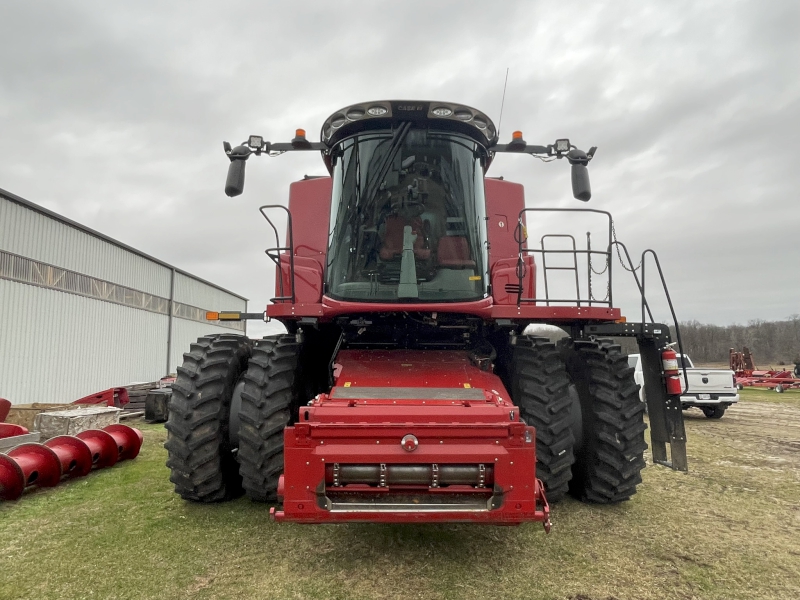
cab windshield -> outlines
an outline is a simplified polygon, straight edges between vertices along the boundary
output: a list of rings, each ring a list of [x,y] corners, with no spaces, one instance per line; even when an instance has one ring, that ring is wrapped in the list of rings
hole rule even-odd
[[[470,138],[454,133],[412,127],[410,123],[402,123],[393,131],[368,132],[343,140],[334,149],[332,209],[329,236],[327,279],[328,296],[343,300],[386,302],[444,302],[483,299],[486,294],[485,202],[481,161],[482,148]]]

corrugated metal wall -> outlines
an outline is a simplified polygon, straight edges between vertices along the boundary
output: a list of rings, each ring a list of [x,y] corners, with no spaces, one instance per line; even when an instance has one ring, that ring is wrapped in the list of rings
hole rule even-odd
[[[0,197],[0,248],[13,253],[149,293],[168,298],[170,289],[170,271],[159,264],[23,206]]]
[[[0,279],[0,298],[2,302],[3,332],[0,336],[0,395],[15,404],[35,402],[70,402],[81,397],[110,387],[124,385],[134,381],[153,381],[164,374],[166,359],[167,316],[62,292]]]
[[[206,310],[246,310],[246,300],[141,254],[75,226],[8,198],[0,192],[0,259],[0,303],[0,395],[15,404],[38,402],[69,402],[100,390],[136,382],[155,381],[182,363],[182,355],[197,337],[210,333],[243,333],[196,319]],[[170,358],[167,362],[169,322],[168,302],[173,272],[175,277]],[[79,287],[76,272],[85,276]],[[91,279],[90,292],[86,292],[87,277]]]
[[[174,301],[212,310],[244,310],[243,302],[232,295],[221,290],[204,284],[177,271],[175,277],[175,290]]]

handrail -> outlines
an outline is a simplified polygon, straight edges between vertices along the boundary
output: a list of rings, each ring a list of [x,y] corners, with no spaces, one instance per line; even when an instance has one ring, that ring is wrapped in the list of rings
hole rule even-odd
[[[646,249],[642,254],[642,298],[644,301],[644,291],[646,282],[645,278],[646,262],[646,257],[649,253],[653,257],[668,304],[669,308],[675,328],[677,344],[678,344],[679,355],[685,356],[680,331],[680,329],[674,309],[659,260],[654,250],[650,249]],[[688,378],[685,361],[681,361],[685,387],[681,393],[686,393],[689,387]],[[644,303],[642,309],[642,320],[644,320]]]
[[[524,302],[545,301],[549,307],[551,302],[563,303],[574,302],[581,307],[580,287],[578,283],[577,258],[578,254],[586,254],[588,263],[588,274],[589,306],[594,303],[613,307],[612,252],[614,246],[624,252],[625,260],[619,255],[621,265],[632,274],[641,298],[641,326],[643,329],[646,323],[655,323],[651,308],[646,297],[646,283],[645,274],[648,254],[653,258],[669,308],[675,330],[679,353],[684,354],[680,329],[672,302],[658,257],[653,249],[648,249],[643,252],[641,258],[641,280],[637,274],[638,267],[634,267],[630,254],[625,244],[615,239],[612,215],[607,211],[583,208],[524,208],[519,212],[517,226],[514,232],[514,238],[518,245],[519,251],[517,271],[518,284],[516,288],[517,296],[517,306]],[[608,221],[607,251],[591,250],[591,233],[587,231],[587,250],[577,250],[573,235],[555,234],[544,235],[541,240],[541,248],[526,248],[522,246],[528,240],[527,228],[523,223],[524,214],[530,212],[580,212],[604,215]],[[546,254],[573,254],[575,267],[562,267],[561,270],[576,270],[576,286],[578,299],[550,299],[546,271],[560,267],[547,267]],[[545,298],[522,298],[523,280],[526,274],[523,254],[542,254],[543,277],[545,288]],[[593,270],[591,264],[591,257],[595,253],[605,257],[608,270],[608,300],[593,300],[591,289]],[[556,250],[547,250],[544,246],[545,237],[566,237],[572,239],[574,249]],[[688,375],[683,364],[684,392],[688,389]]]
[[[644,287],[642,282],[640,282],[639,278],[636,274],[636,268],[634,268],[631,257],[625,244],[615,239],[611,244],[622,248],[630,266],[629,270],[634,278],[642,300],[642,308],[643,312],[642,321],[644,324],[644,313],[645,307],[651,322],[655,322],[648,304],[645,295]],[[624,264],[623,262],[623,267],[626,268]]]
[[[519,252],[517,272],[518,281],[517,292],[517,307],[524,302],[531,302],[544,301],[549,306],[551,302],[576,302],[579,307],[584,300],[580,296],[580,288],[577,267],[577,255],[583,254],[587,255],[588,271],[588,290],[591,290],[591,278],[592,274],[591,257],[594,253],[604,256],[608,271],[608,300],[593,300],[590,293],[589,298],[585,300],[589,306],[595,304],[613,306],[613,301],[611,281],[612,273],[611,247],[612,243],[612,216],[609,212],[597,209],[577,208],[524,208],[519,212],[517,226],[514,231],[514,239],[518,244]],[[542,239],[542,248],[524,248],[523,244],[528,240],[527,227],[523,225],[523,219],[526,212],[578,212],[605,215],[608,222],[608,237],[606,251],[592,250],[587,236],[587,250],[579,250],[575,248],[574,237],[554,234],[545,235]],[[559,269],[555,267],[546,267],[546,254],[573,254],[575,267],[564,268],[560,270],[574,270],[576,279],[576,292],[579,298],[569,299],[550,299],[547,277],[547,270]],[[522,298],[525,270],[522,258],[524,254],[541,254],[543,270],[542,274],[545,286],[545,298]],[[573,241],[573,250],[548,250],[544,248],[544,237],[570,237]]]
[[[578,274],[577,249],[575,238],[569,234],[544,234],[540,240],[540,245],[542,253],[542,268],[545,287],[545,293],[547,306],[550,306],[550,302],[558,302],[558,300],[550,300],[549,295],[547,273],[548,270],[563,270],[574,271],[577,297],[577,305],[581,307],[581,298]],[[557,254],[568,253],[572,254],[573,260],[573,266],[569,267],[548,267],[546,260],[547,254],[551,252]],[[571,240],[572,250],[546,250],[545,244],[545,240],[551,238],[563,238]]]
[[[293,305],[295,302],[295,274],[294,259],[292,215],[288,208],[282,205],[264,205],[258,208],[260,212],[270,225],[274,232],[276,241],[276,247],[266,249],[265,253],[276,265],[280,296],[269,299],[272,302],[284,301],[289,300]],[[281,209],[287,212],[289,245],[281,248],[279,234],[277,229],[272,221],[266,213],[264,209],[274,209],[276,208]],[[287,296],[284,289],[281,262],[281,252],[289,252],[291,294]]]

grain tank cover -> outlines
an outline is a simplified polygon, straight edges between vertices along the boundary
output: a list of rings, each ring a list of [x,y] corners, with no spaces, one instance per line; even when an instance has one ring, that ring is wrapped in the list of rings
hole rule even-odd
[[[468,135],[484,147],[489,147],[497,143],[497,129],[489,117],[481,111],[464,105],[447,102],[399,100],[388,100],[354,104],[337,111],[324,122],[321,132],[321,141],[330,147],[345,137],[363,131],[377,129],[391,129],[393,124],[404,121],[411,121],[423,126],[428,125],[437,129],[456,131]]]

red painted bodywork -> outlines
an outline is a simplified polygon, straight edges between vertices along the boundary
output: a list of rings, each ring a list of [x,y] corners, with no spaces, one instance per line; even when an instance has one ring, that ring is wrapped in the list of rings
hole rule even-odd
[[[461,521],[507,523],[538,521],[548,524],[549,510],[541,484],[535,477],[535,431],[523,422],[498,377],[473,365],[466,352],[405,350],[342,350],[337,357],[335,385],[329,394],[320,394],[309,407],[301,407],[297,423],[284,431],[285,466],[280,491],[283,497],[283,510],[273,512],[275,520],[314,523],[353,521],[394,522],[450,522]],[[491,474],[493,486],[463,485],[436,488],[430,485],[370,486],[358,483],[345,486],[325,486],[326,465],[363,465],[483,465]],[[494,494],[502,499],[500,506],[491,510],[415,510],[415,501],[409,500],[402,510],[332,510],[319,506],[320,498],[335,496],[371,498],[376,502],[396,494],[422,502],[440,494],[457,494],[476,502],[486,502]],[[420,443],[412,453],[401,447],[401,440],[411,433]]]
[[[29,433],[28,429],[23,426],[15,424],[8,423],[4,423],[0,422],[0,439],[8,438],[27,434]]]
[[[540,481],[536,479],[535,430],[520,420],[519,412],[498,377],[473,365],[466,351],[416,350],[344,350],[336,354],[333,389],[300,409],[297,422],[284,431],[284,472],[277,489],[284,509],[270,511],[277,522],[322,523],[357,521],[380,522],[451,522],[464,521],[512,524],[538,520],[549,530],[549,507]],[[546,306],[528,303],[518,305],[519,243],[514,239],[519,217],[525,205],[522,185],[495,179],[485,179],[487,228],[492,295],[477,301],[437,303],[381,303],[338,301],[323,294],[331,203],[331,178],[321,178],[292,183],[289,204],[292,215],[295,301],[278,301],[266,307],[267,317],[288,321],[310,316],[325,324],[342,315],[412,311],[471,315],[489,322],[497,319],[547,323],[608,322],[620,319],[620,309],[591,306]],[[522,255],[522,297],[536,298],[536,265],[531,254]],[[276,296],[290,296],[292,282],[289,257],[284,256],[276,280]],[[471,474],[453,485],[439,485],[438,472],[454,473],[460,469]],[[447,255],[455,267],[462,264],[465,259],[454,246]],[[344,481],[341,472],[358,474]]]
[[[301,305],[319,303],[322,295],[322,287],[328,238],[328,227],[330,216],[332,181],[330,177],[320,177],[295,182],[290,185],[289,208],[292,218],[292,231],[295,277],[295,304]],[[289,256],[282,253],[280,274],[276,269],[276,297],[289,296],[292,284]],[[280,277],[283,277],[283,289],[280,285]],[[280,304],[291,303],[287,301],[276,301]]]
[[[133,459],[138,455],[143,439],[142,431],[120,424],[112,424],[101,430],[86,430],[75,436],[60,436],[52,438],[43,444],[35,443],[21,444],[6,454],[0,454],[0,500],[16,500],[21,496],[26,487],[36,485],[40,487],[52,487],[57,485],[63,477],[81,477],[87,475],[93,467],[100,468],[112,466],[119,461]]]
[[[0,423],[4,422],[9,412],[12,405],[10,401],[4,398],[0,398]]]
[[[748,370],[744,371],[737,371],[735,375],[735,384],[750,387],[763,387],[771,389],[779,385],[784,389],[800,388],[800,378],[793,377],[793,372],[789,370],[776,371],[772,370],[767,371]]]
[[[522,305],[510,304],[504,305],[494,304],[492,297],[472,302],[394,304],[384,303],[367,303],[340,301],[323,296],[322,303],[294,304],[273,304],[267,306],[267,314],[270,318],[281,319],[292,319],[302,317],[315,317],[324,322],[343,314],[373,313],[401,311],[455,313],[473,315],[487,320],[496,319],[514,319],[550,322],[573,322],[577,321],[612,322],[620,319],[621,315],[619,308],[596,307],[552,306]]]
[[[525,207],[523,186],[519,184],[497,179],[486,178],[485,185],[486,215],[488,219],[487,224],[487,232],[489,244],[489,260],[490,272],[493,270],[496,262],[503,259],[516,259],[519,252],[519,246],[514,236],[520,213]],[[523,225],[525,220],[523,214]]]
[[[332,181],[328,176],[294,182],[290,187],[289,207],[292,217],[295,264],[295,302],[278,301],[266,307],[267,317],[281,320],[290,320],[309,317],[325,322],[344,314],[403,311],[413,306],[413,311],[468,314],[488,320],[501,319],[514,319],[555,323],[580,321],[605,322],[620,320],[620,309],[606,307],[544,306],[528,303],[516,306],[517,295],[508,291],[506,284],[518,285],[517,268],[519,246],[514,237],[520,212],[524,207],[524,189],[520,184],[494,179],[485,179],[485,191],[488,222],[489,262],[493,296],[478,301],[438,303],[376,303],[339,301],[323,295],[323,285],[330,213]],[[524,257],[523,297],[535,298],[536,266],[533,257],[527,253]],[[281,260],[280,276],[276,271],[276,296],[290,296],[291,284],[289,258],[285,254]],[[280,285],[279,277],[283,277],[283,289]]]
[[[126,388],[118,387],[120,388],[111,388],[107,390],[90,395],[72,402],[72,404],[81,405],[103,405],[120,408],[129,403],[129,396]]]

